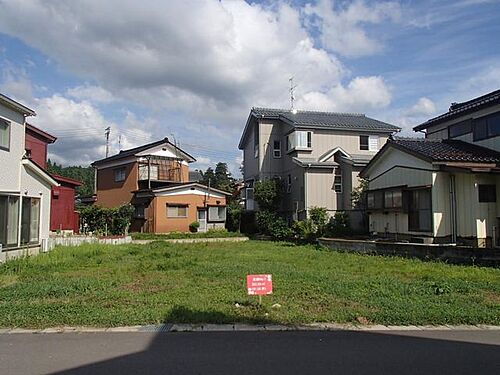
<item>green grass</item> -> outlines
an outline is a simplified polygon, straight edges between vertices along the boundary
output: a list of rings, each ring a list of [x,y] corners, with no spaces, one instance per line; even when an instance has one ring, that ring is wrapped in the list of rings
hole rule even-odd
[[[80,247],[57,248],[49,253],[26,259],[14,260],[0,266],[0,327],[44,327],[64,325],[109,326],[145,324],[167,322],[201,322],[224,323],[233,322],[268,323],[355,322],[359,319],[382,324],[500,324],[500,269],[458,266],[407,259],[357,255],[320,250],[312,246],[296,246],[284,243],[250,241],[245,243],[171,244],[157,241],[147,245],[84,245]],[[258,306],[257,297],[246,296],[245,281],[248,273],[272,273],[275,293],[264,298],[263,307]],[[281,308],[271,308],[277,302]]]
[[[236,237],[240,237],[245,236],[238,232],[230,232],[224,229],[219,230],[215,229],[216,230],[210,230],[206,232],[198,232],[194,233],[184,232],[172,232],[164,234],[146,233],[131,233],[132,239],[137,240],[155,240],[178,239],[203,238],[219,238]]]

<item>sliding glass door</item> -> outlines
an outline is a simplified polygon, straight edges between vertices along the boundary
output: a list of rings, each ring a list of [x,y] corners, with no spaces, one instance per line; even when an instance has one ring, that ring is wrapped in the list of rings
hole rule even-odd
[[[19,197],[15,196],[0,196],[0,242],[3,247],[10,247],[17,246],[18,240],[18,229],[19,225],[18,221],[19,217]]]
[[[26,244],[39,243],[40,216],[40,198],[35,198],[23,197],[22,207],[21,224],[21,243]]]

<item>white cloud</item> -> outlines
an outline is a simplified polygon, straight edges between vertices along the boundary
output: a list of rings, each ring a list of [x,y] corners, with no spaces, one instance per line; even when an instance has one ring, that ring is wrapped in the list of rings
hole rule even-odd
[[[367,24],[378,24],[382,22],[397,22],[401,16],[401,8],[398,2],[376,2],[372,5],[368,5],[365,1],[359,0],[348,3],[343,3],[332,0],[319,0],[315,5],[307,4],[304,9],[304,14],[309,17],[308,21],[311,27],[317,28],[320,32],[320,38],[322,46],[328,50],[337,52],[342,55],[354,57],[374,54],[382,49],[382,43],[378,40],[369,36],[363,26]]]
[[[66,94],[71,97],[82,100],[87,100],[98,103],[109,103],[115,101],[116,99],[110,92],[101,87],[87,84],[88,85],[79,86],[72,88],[68,89]]]
[[[238,112],[241,121],[251,105],[283,106],[288,103],[287,83],[290,75],[295,75],[300,87],[299,94],[328,93],[332,87],[349,90],[345,68],[337,58],[323,49],[314,46],[313,40],[301,23],[301,11],[286,4],[267,7],[242,1],[191,0],[151,1],[147,7],[136,1],[111,0],[105,1],[95,0],[64,2],[50,2],[35,0],[27,2],[4,3],[0,19],[0,31],[16,36],[50,56],[75,73],[97,83],[99,87],[84,87],[70,93],[77,98],[91,100],[90,96],[98,91],[96,98],[110,100],[114,95],[153,108],[184,111],[191,115],[206,116],[207,112],[221,113]],[[375,23],[396,17],[397,10],[393,3],[382,3],[369,7],[358,1],[339,13],[339,17],[354,33],[361,32],[363,22]],[[236,117],[229,117],[225,123],[234,126]],[[29,18],[37,20],[36,24],[22,21]],[[309,12],[318,12],[313,8],[309,7]],[[350,39],[343,43],[352,44]]]
[[[298,107],[306,109],[341,111],[347,110],[350,111],[364,111],[368,109],[383,108],[387,106],[391,101],[391,92],[382,77],[356,77],[345,87],[340,85],[333,87],[324,93],[320,92],[310,92],[303,95],[298,102]]]
[[[430,99],[426,97],[422,97],[406,112],[407,116],[413,117],[428,116],[432,115],[436,113],[436,106],[434,102]]]

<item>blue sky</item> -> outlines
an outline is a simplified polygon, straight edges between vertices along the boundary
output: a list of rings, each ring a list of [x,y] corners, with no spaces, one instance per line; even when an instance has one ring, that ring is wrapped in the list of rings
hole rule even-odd
[[[288,77],[293,75],[297,85],[297,108],[362,113],[403,127],[405,135],[412,135],[411,127],[446,110],[452,101],[461,101],[500,88],[500,0],[414,1],[337,1],[331,0],[246,2],[238,0],[152,0],[143,2],[110,0],[105,2],[94,0],[68,2],[60,0],[0,1],[0,91],[34,108],[38,115],[32,122],[60,138],[51,148],[51,158],[65,164],[86,164],[103,156],[104,128],[111,125],[112,150],[129,147],[164,137],[172,138],[199,160],[195,167],[203,168],[224,160],[236,174],[241,157],[237,144],[251,106],[288,107]]]

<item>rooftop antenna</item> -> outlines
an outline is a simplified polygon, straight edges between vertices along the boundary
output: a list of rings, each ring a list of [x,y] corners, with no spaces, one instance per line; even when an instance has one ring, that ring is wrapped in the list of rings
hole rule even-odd
[[[109,155],[109,141],[110,131],[110,127],[108,126],[105,130],[106,146],[106,159]]]
[[[121,137],[122,139],[121,133],[118,138],[118,148],[120,152],[121,150]]]
[[[294,106],[295,98],[295,90],[297,86],[298,85],[294,85],[294,78],[292,75],[289,79],[290,85],[289,91],[290,93],[290,102],[291,108],[290,108],[293,114],[296,114],[297,112],[297,111]]]

